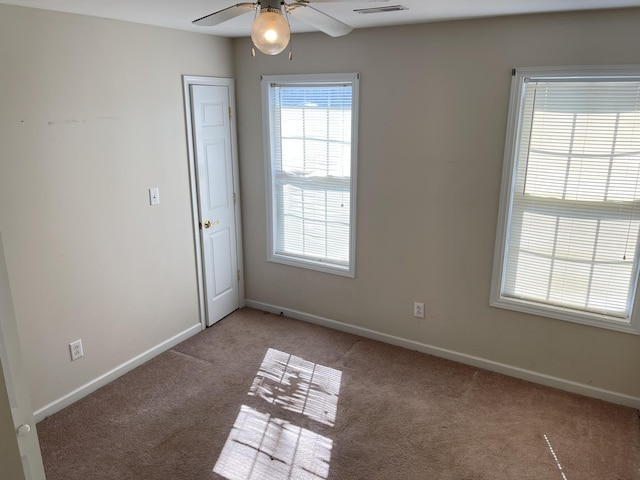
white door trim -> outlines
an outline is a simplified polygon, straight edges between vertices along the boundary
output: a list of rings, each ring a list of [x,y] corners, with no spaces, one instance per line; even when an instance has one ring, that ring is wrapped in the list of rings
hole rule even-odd
[[[2,370],[14,427],[14,432],[18,434],[15,440],[21,456],[25,480],[45,480],[45,475],[33,412],[22,355],[20,342],[10,288],[9,281],[2,240],[0,235],[0,370]]]
[[[237,150],[237,135],[235,115],[236,110],[234,80],[229,78],[194,76],[184,75],[183,80],[183,87],[189,168],[189,178],[191,194],[193,233],[195,248],[200,320],[203,330],[207,325],[205,302],[206,298],[204,283],[204,272],[200,229],[199,200],[197,182],[197,173],[192,122],[191,99],[191,85],[226,86],[229,90],[229,103],[232,113],[231,130],[233,178],[237,201],[235,211],[236,237],[236,245],[238,269],[241,273],[238,283],[240,308],[245,305],[245,300],[243,268],[240,189],[239,178],[239,168]]]

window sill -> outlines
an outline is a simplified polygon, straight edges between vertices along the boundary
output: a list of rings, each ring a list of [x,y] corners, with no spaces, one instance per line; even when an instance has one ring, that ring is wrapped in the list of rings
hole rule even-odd
[[[277,263],[295,267],[327,273],[351,278],[355,278],[355,272],[353,268],[343,267],[333,265],[322,262],[309,260],[304,260],[292,257],[281,255],[272,255],[267,258],[269,262]]]
[[[640,335],[640,325],[634,325],[633,321],[617,320],[605,317],[594,313],[582,312],[567,308],[548,306],[524,300],[501,297],[492,299],[489,306],[500,308],[566,321],[574,323],[602,328],[631,334]]]

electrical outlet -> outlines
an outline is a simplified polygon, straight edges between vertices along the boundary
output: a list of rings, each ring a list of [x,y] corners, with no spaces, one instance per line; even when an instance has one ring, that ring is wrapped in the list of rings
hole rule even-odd
[[[73,361],[83,357],[83,350],[81,338],[69,344],[71,359]]]
[[[420,302],[414,302],[414,317],[421,318],[425,318],[425,314],[424,303]]]

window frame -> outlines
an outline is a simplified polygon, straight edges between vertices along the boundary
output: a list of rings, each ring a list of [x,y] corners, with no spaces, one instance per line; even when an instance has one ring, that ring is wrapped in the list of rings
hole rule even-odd
[[[640,309],[635,302],[637,291],[640,260],[637,250],[633,270],[633,285],[629,292],[629,319],[613,319],[601,314],[510,297],[502,294],[506,273],[506,267],[508,256],[508,246],[514,199],[514,191],[517,180],[516,161],[520,146],[521,131],[525,93],[525,79],[545,80],[562,78],[567,80],[588,77],[595,77],[614,80],[624,78],[631,80],[640,80],[640,65],[628,66],[586,66],[564,67],[527,67],[513,69],[509,104],[498,216],[494,255],[490,300],[491,306],[587,325],[633,334],[640,335]]]
[[[326,74],[306,74],[262,75],[261,81],[263,139],[265,158],[266,205],[267,211],[267,261],[297,267],[354,278],[355,274],[356,237],[357,161],[358,129],[359,92],[359,83],[360,75],[356,73],[330,73]],[[271,104],[270,85],[273,83],[297,85],[296,84],[331,85],[348,83],[352,85],[350,174],[349,183],[350,208],[349,215],[349,257],[347,267],[321,260],[315,260],[276,252],[275,198],[272,163],[274,158],[274,145],[271,137],[273,118]]]

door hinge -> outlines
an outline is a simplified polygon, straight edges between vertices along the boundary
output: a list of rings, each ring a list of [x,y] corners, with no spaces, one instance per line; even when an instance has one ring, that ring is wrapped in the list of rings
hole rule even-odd
[[[232,114],[231,107],[228,107],[228,114],[230,119],[232,118]]]
[[[233,204],[236,205],[237,201],[237,197],[235,191],[233,194]]]
[[[241,271],[237,270],[237,280],[240,281],[240,272]]]

